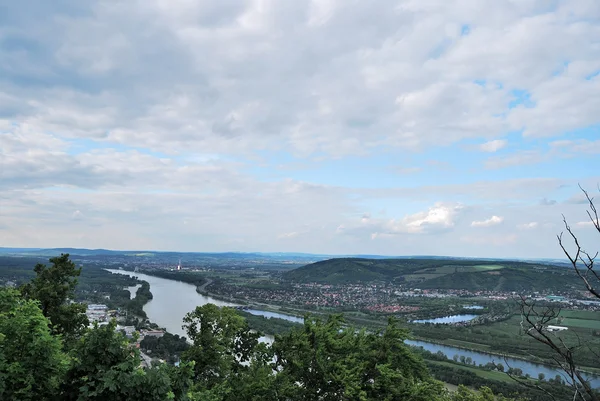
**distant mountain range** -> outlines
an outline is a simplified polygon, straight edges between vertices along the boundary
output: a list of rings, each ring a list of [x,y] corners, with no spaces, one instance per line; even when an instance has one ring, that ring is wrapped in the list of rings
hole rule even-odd
[[[336,255],[326,254],[316,254],[292,252],[185,252],[165,251],[143,250],[118,250],[98,249],[76,248],[32,248],[0,247],[0,254],[36,255],[37,256],[55,256],[64,253],[81,256],[105,256],[109,255],[120,256],[137,256],[157,254],[163,256],[181,256],[190,255],[206,257],[245,259],[256,257],[261,258],[272,258],[280,260],[285,258],[323,260],[345,258],[376,259],[417,259],[440,260],[473,260],[490,262],[499,261],[507,261],[530,262],[548,264],[566,264],[569,262],[565,259],[555,259],[531,258],[527,259],[515,258],[483,258],[461,257],[429,255],[406,255],[394,256],[359,254]]]

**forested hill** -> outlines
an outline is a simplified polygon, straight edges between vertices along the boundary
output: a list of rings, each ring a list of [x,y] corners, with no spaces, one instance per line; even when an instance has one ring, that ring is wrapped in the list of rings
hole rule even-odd
[[[565,268],[539,264],[509,261],[434,259],[377,259],[355,258],[336,258],[310,264],[290,271],[284,274],[284,278],[293,282],[314,282],[326,284],[337,284],[375,282],[391,282],[399,284],[411,284],[416,287],[424,288],[510,291],[552,289],[563,290],[569,286],[578,284],[573,271]]]

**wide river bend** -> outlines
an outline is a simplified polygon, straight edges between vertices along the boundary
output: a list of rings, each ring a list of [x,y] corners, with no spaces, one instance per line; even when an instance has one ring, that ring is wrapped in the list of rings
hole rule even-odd
[[[184,316],[199,306],[210,303],[220,306],[237,306],[237,304],[223,301],[197,293],[195,285],[178,281],[161,278],[141,273],[112,269],[106,269],[110,272],[136,277],[149,283],[153,298],[143,308],[150,320],[171,333],[186,336],[185,332],[182,327]],[[539,373],[543,373],[547,379],[553,378],[558,374],[564,377],[563,373],[551,367],[513,358],[506,358],[506,362],[501,356],[423,341],[417,341],[407,340],[408,344],[422,347],[431,352],[435,353],[441,350],[449,359],[456,355],[470,357],[478,365],[484,365],[489,362],[501,363],[514,368],[520,368],[524,373],[536,378]],[[267,317],[278,317],[297,322],[303,320],[297,317],[265,311],[251,310],[251,313],[263,315]],[[589,376],[592,386],[600,389],[600,377],[594,376]],[[273,338],[269,335],[261,338],[264,342],[272,342]]]

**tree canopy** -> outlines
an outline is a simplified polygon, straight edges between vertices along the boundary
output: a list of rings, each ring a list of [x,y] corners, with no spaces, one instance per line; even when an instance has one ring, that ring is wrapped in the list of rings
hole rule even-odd
[[[74,293],[77,282],[77,278],[81,272],[69,258],[69,254],[61,254],[61,256],[50,258],[51,266],[39,263],[34,268],[36,275],[32,280],[21,288],[21,292],[26,299],[33,299],[39,301],[43,315],[49,319],[51,329],[54,334],[60,334],[68,336],[74,336],[81,333],[88,323],[85,313],[85,305],[71,302],[74,298]]]

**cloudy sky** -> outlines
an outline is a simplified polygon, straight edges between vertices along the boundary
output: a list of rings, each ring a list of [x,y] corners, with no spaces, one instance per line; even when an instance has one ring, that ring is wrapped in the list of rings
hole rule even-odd
[[[555,235],[560,232],[563,213],[591,251],[598,242],[587,219],[578,183],[596,194],[600,176],[600,11],[599,1],[505,0],[355,0],[208,0],[21,0],[0,4],[0,247],[72,247],[198,251],[287,251],[338,254],[372,253],[392,255],[424,254],[491,257],[560,257]]]

